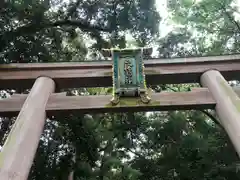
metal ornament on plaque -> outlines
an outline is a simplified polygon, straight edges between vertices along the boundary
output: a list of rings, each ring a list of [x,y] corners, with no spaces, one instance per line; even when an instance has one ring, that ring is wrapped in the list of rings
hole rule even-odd
[[[121,97],[140,97],[141,101],[144,103],[149,103],[151,99],[149,97],[147,93],[147,89],[146,84],[144,70],[143,55],[148,53],[152,51],[152,48],[145,49],[141,48],[137,49],[111,49],[111,55],[113,63],[113,97],[111,101],[115,105],[119,103]]]

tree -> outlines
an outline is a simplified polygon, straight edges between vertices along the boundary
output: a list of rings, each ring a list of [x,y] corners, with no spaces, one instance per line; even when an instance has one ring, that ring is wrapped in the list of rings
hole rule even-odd
[[[183,0],[181,1],[176,0],[168,1],[168,6],[169,10],[172,15],[171,19],[175,24],[179,28],[175,28],[173,32],[163,39],[159,39],[159,48],[160,54],[164,53],[167,55],[160,55],[164,57],[189,56],[195,56],[218,55],[224,54],[239,53],[239,38],[240,26],[238,18],[239,11],[236,4],[231,0],[212,0],[214,1],[206,0],[199,1],[189,0]],[[170,48],[170,52],[164,52]]]
[[[11,0],[2,2],[1,14],[0,37],[1,43],[0,48],[1,62],[38,62],[61,61],[71,60],[74,54],[79,53],[80,58],[84,58],[80,54],[86,55],[87,50],[81,42],[75,39],[82,38],[84,33],[95,39],[97,43],[92,46],[98,49],[124,44],[125,40],[123,32],[129,31],[136,38],[144,44],[151,40],[147,37],[152,37],[158,33],[158,26],[160,18],[154,6],[154,1],[145,1],[141,0],[135,1],[115,1],[111,0],[105,1],[81,1],[81,0],[65,2],[61,0],[56,1],[44,0],[29,1],[17,0]],[[114,43],[108,40],[102,36],[113,37]],[[72,44],[70,49],[63,45]]]

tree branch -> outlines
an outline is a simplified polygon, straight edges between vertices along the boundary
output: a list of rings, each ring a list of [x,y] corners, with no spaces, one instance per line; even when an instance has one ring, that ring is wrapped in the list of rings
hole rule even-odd
[[[45,23],[33,24],[31,23],[27,25],[20,27],[12,31],[5,32],[2,36],[10,35],[17,36],[35,33],[44,29],[60,26],[73,26],[78,27],[83,30],[85,31],[88,30],[95,30],[107,32],[110,32],[110,29],[104,28],[97,26],[89,24],[88,22],[84,22],[80,20],[61,20],[51,23]]]
[[[221,9],[226,15],[231,22],[232,20],[233,25],[234,23],[240,33],[240,24],[236,21],[235,20],[229,13],[226,9],[226,7],[221,3],[217,3],[220,5]]]
[[[58,21],[54,23],[46,24],[46,26],[47,28],[59,26],[62,26],[66,25],[71,26],[75,26],[81,28],[83,30],[96,30],[105,32],[109,32],[112,30],[109,28],[105,28],[95,25],[91,25],[90,23],[81,21],[82,20],[61,20],[63,21]]]
[[[69,8],[67,15],[65,19],[66,20],[74,14],[74,11],[75,13],[78,7],[82,1],[83,0],[78,0],[73,6]]]
[[[201,112],[206,115],[213,121],[218,125],[221,127],[222,127],[218,120],[210,113],[205,110],[198,110]],[[178,91],[168,86],[165,87],[175,92],[176,92]]]
[[[198,110],[201,112],[206,115],[213,121],[221,127],[222,127],[218,120],[210,113],[208,111],[202,110]]]
[[[51,23],[47,23],[41,22],[37,24],[30,23],[24,26],[18,28],[14,30],[8,31],[0,35],[1,46],[0,47],[0,52],[2,51],[4,47],[6,47],[7,44],[15,39],[20,36],[23,36],[29,34],[33,34],[40,31],[44,29],[61,26],[73,26],[78,27],[82,30],[86,32],[91,31],[99,31],[108,32],[112,31],[108,28],[101,27],[96,25],[91,25],[90,23],[81,21],[82,20],[62,20]]]

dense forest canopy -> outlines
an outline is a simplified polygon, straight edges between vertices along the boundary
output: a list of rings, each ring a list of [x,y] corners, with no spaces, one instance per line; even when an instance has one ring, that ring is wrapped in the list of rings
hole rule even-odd
[[[240,53],[240,27],[240,5],[239,1],[227,0],[167,0],[163,1],[157,0],[39,0],[6,0],[0,2],[0,63],[52,62],[98,60],[101,48],[136,46],[154,46],[157,50],[157,56],[166,58],[177,57],[215,55]],[[207,111],[180,111],[144,113],[140,112],[136,113],[75,114],[69,114],[64,117],[53,117],[47,120],[32,168],[28,180],[66,180],[73,171],[75,180],[214,180],[225,180],[240,179],[238,157],[228,137],[223,129],[217,122],[214,112],[206,110]],[[13,123],[16,118],[1,117],[0,143],[3,144]],[[185,91],[197,85],[193,84],[183,85],[161,85],[152,87],[156,92],[163,91]],[[101,88],[66,89],[74,95],[109,93],[109,89]],[[11,90],[2,90],[0,95],[4,98]],[[170,27],[169,32],[164,34],[166,27]],[[19,93],[27,93],[20,90],[15,90]],[[168,12],[164,16],[161,11]],[[166,6],[161,6],[164,1]]]

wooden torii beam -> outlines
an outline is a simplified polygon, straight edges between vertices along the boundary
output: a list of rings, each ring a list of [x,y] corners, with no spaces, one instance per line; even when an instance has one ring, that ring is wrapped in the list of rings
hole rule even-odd
[[[186,92],[170,92],[154,93],[151,95],[152,101],[147,105],[137,101],[131,98],[126,99],[122,99],[117,106],[112,106],[110,102],[112,95],[104,95],[82,96],[67,96],[61,93],[52,94],[49,99],[46,105],[46,111],[49,116],[55,115],[61,113],[69,113],[73,112],[86,113],[98,113],[113,112],[154,111],[182,110],[201,109],[214,109],[216,102],[207,88],[197,88],[192,91]],[[14,95],[9,98],[0,100],[0,115],[17,115],[25,101],[28,95],[24,94],[21,94],[19,95]],[[240,92],[240,89],[236,91]]]
[[[40,63],[18,64],[0,65],[0,88],[31,88],[36,79],[41,76],[46,76],[52,78],[55,82],[58,88],[96,87],[107,87],[112,86],[112,61],[99,61],[97,62],[62,63]],[[240,55],[229,55],[225,56],[198,57],[190,58],[162,59],[144,60],[146,79],[147,83],[152,85],[161,84],[169,84],[192,83],[198,83],[202,74],[208,70],[214,69],[219,71],[227,80],[231,80],[240,79]]]
[[[196,91],[180,93],[162,93],[153,95],[154,103],[149,106],[136,104],[120,104],[119,108],[106,105],[109,96],[89,97],[68,97],[55,95],[51,95],[57,85],[58,89],[64,88],[81,87],[101,87],[112,86],[111,73],[112,66],[110,61],[83,63],[77,63],[21,64],[0,65],[0,88],[32,88],[28,97],[20,95],[12,99],[0,100],[0,109],[9,112],[17,112],[21,109],[19,105],[23,105],[15,123],[0,153],[0,179],[22,180],[26,180],[35,154],[46,116],[46,110],[50,112],[55,112],[65,110],[69,111],[81,109],[83,113],[87,110],[103,111],[111,108],[116,111],[135,110],[165,110],[177,108],[182,109],[203,107],[210,108],[215,108],[220,120],[220,124],[224,127],[240,157],[240,142],[238,139],[240,136],[240,111],[239,106],[240,100],[237,94],[228,84],[226,80],[236,80],[240,79],[240,55],[229,55],[225,56],[198,57],[190,58],[162,59],[144,60],[147,83],[151,85],[158,84],[193,83],[199,82],[207,88]],[[68,103],[69,108],[63,104]],[[98,104],[92,104],[99,100]],[[9,108],[7,105],[13,106]]]

